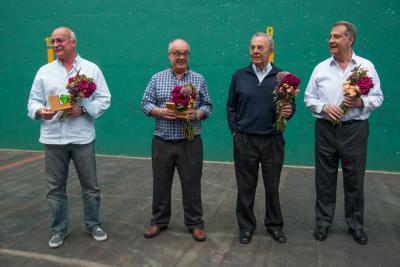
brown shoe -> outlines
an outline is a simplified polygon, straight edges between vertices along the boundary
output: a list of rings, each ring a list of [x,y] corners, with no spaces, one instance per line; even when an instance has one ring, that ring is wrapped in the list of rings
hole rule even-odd
[[[200,241],[205,241],[206,239],[205,231],[204,230],[200,228],[196,228],[196,229],[191,230],[193,238],[195,239],[193,240]]]
[[[156,236],[162,231],[166,229],[166,227],[151,226],[147,228],[144,234],[144,237],[147,238],[152,238]]]

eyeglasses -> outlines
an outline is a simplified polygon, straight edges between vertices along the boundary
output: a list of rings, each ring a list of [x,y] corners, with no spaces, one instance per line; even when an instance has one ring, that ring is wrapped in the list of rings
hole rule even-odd
[[[186,58],[187,57],[191,54],[190,53],[189,51],[184,52],[175,51],[171,52],[168,53],[172,54],[175,58],[180,58],[182,56]]]
[[[52,39],[54,38],[50,39],[50,43],[52,44],[59,43],[61,44],[65,42],[67,39],[59,38]]]

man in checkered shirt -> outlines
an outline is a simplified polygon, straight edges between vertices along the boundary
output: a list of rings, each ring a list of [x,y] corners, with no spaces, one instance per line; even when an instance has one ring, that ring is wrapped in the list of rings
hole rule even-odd
[[[156,236],[163,230],[167,228],[171,215],[171,190],[175,167],[178,171],[181,183],[184,212],[184,222],[196,241],[204,241],[206,238],[202,216],[201,183],[203,156],[203,149],[201,137],[201,120],[207,119],[211,115],[212,105],[209,95],[206,82],[203,76],[190,70],[188,66],[190,53],[190,48],[187,42],[181,39],[176,39],[169,43],[168,52],[171,67],[152,76],[144,93],[141,105],[142,110],[145,114],[156,118],[156,126],[152,143],[153,192],[153,201],[151,225],[143,235],[148,239]],[[194,129],[194,138],[190,140],[186,139],[182,132],[181,126],[183,121],[176,119],[174,111],[166,108],[166,102],[171,102],[171,93],[174,88],[190,83],[198,89],[194,109],[188,109],[188,117]]]

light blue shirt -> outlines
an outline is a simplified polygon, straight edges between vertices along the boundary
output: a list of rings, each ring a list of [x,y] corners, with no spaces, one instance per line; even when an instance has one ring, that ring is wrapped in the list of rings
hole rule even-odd
[[[85,74],[87,77],[92,78],[97,87],[92,96],[88,98],[81,99],[80,105],[87,110],[87,114],[72,118],[68,118],[61,123],[58,119],[58,114],[50,120],[41,119],[40,137],[39,142],[46,144],[86,144],[92,142],[95,138],[95,131],[94,122],[103,112],[109,108],[111,101],[111,96],[103,74],[97,65],[78,56],[75,59],[72,70],[68,73],[66,69],[58,59],[41,67],[38,71],[33,82],[28,102],[28,116],[33,119],[39,119],[36,114],[37,110],[44,107],[49,108],[48,96],[51,95],[69,94],[66,86],[70,77],[74,77],[79,69],[80,74]]]
[[[268,74],[272,69],[272,66],[270,62],[268,62],[267,66],[263,69],[258,68],[253,62],[252,67],[259,81],[259,84],[261,84],[263,80]]]
[[[368,118],[373,110],[381,106],[383,99],[383,95],[381,90],[379,77],[372,63],[368,60],[358,56],[353,52],[352,57],[348,66],[344,71],[340,68],[339,64],[334,60],[333,56],[318,64],[315,68],[311,76],[307,87],[305,93],[304,101],[306,106],[312,113],[314,117],[328,119],[322,112],[324,105],[331,104],[340,105],[344,99],[343,83],[351,74],[352,69],[360,64],[362,68],[368,69],[367,75],[373,79],[374,86],[370,91],[368,95],[361,95],[361,98],[364,104],[364,108],[348,108],[346,113],[340,120],[345,121],[353,119],[358,120],[364,120]]]

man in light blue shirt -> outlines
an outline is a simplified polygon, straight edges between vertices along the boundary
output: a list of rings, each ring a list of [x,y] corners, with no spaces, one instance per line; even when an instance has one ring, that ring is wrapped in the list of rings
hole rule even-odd
[[[111,96],[103,75],[98,66],[93,63],[81,58],[76,51],[77,40],[74,32],[66,27],[59,27],[53,31],[51,40],[57,60],[43,66],[37,71],[31,90],[28,102],[28,116],[35,120],[40,120],[41,124],[40,137],[39,141],[44,145],[45,159],[45,174],[48,185],[48,189],[46,195],[49,201],[51,212],[51,231],[52,235],[49,241],[49,246],[53,249],[62,245],[68,229],[68,199],[66,193],[66,185],[70,160],[73,161],[81,184],[83,195],[85,226],[95,240],[102,241],[107,240],[107,235],[100,227],[99,209],[100,205],[100,190],[97,184],[95,153],[95,130],[94,121],[110,107]],[[92,78],[97,88],[90,97],[82,99],[66,111],[67,117],[63,122],[59,118],[61,112],[50,111],[48,96],[53,95],[70,94],[66,88],[69,78],[74,77],[78,72]]]
[[[368,118],[371,112],[382,104],[383,96],[380,86],[380,81],[373,64],[368,60],[356,55],[352,48],[356,39],[356,27],[349,22],[341,21],[333,24],[328,43],[332,56],[315,67],[306,90],[304,103],[316,119],[315,128],[315,155],[316,215],[316,228],[313,235],[316,240],[322,241],[327,238],[329,228],[332,223],[335,210],[338,167],[340,159],[342,164],[345,201],[345,217],[349,230],[355,241],[361,244],[367,244],[368,240],[367,235],[363,229],[364,223],[364,196],[363,187],[367,155],[367,146],[369,129]],[[353,96],[344,96],[343,83],[349,77],[356,66],[366,69],[374,84],[367,95]],[[348,110],[344,113],[340,107],[342,101]]]

